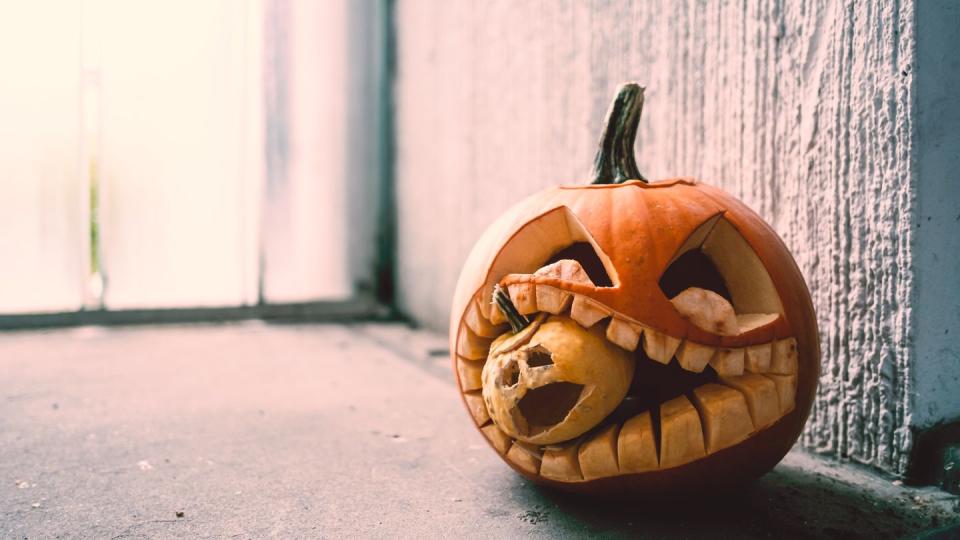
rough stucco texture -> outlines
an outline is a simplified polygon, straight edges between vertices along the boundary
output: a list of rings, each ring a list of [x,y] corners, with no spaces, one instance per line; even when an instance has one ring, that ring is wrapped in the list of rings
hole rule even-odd
[[[548,186],[586,181],[599,126],[613,92],[620,82],[635,79],[649,88],[637,148],[642,173],[653,179],[687,174],[730,191],[767,218],[792,249],[812,291],[820,323],[823,359],[821,386],[803,442],[812,449],[902,472],[910,445],[908,303],[910,292],[911,126],[913,31],[913,3],[816,1],[674,2],[463,2],[399,0],[395,8],[398,45],[396,99],[399,300],[403,311],[424,324],[442,330],[446,326],[450,297],[463,260],[481,231],[513,201]]]

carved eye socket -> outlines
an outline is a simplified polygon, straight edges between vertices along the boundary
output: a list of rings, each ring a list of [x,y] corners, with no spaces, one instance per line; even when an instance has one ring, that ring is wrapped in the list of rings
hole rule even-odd
[[[597,287],[611,287],[613,284],[595,247],[589,242],[584,241],[574,243],[554,253],[548,260],[545,266],[551,264],[564,260],[571,260],[579,263],[591,282]]]
[[[544,347],[537,345],[527,351],[527,365],[529,368],[542,367],[554,364],[551,352]]]
[[[599,247],[589,232],[569,208],[562,206],[545,213],[526,224],[515,235],[501,250],[491,270],[492,275],[501,276],[514,273],[519,274],[531,274],[540,268],[561,260],[576,260],[596,287],[614,287],[620,282],[615,269],[607,255]]]
[[[737,335],[773,321],[783,313],[783,307],[769,274],[758,256],[731,223],[718,214],[697,228],[688,238],[677,252],[659,280],[660,288],[682,315],[695,325],[709,332],[724,335]]]
[[[515,387],[519,382],[519,378],[520,368],[516,360],[510,360],[503,368],[501,377],[502,383],[505,387]]]

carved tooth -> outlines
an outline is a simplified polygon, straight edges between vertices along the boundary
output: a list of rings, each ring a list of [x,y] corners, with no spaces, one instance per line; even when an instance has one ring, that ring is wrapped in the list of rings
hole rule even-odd
[[[643,472],[657,469],[659,465],[650,412],[643,412],[625,422],[619,434],[617,448],[620,471],[625,474]]]
[[[612,318],[607,327],[606,334],[607,339],[617,345],[629,351],[635,351],[639,343],[642,331],[642,327],[615,317]]]
[[[765,374],[765,376],[771,379],[775,384],[779,400],[780,410],[781,415],[785,414],[793,409],[795,405],[796,381],[796,375]]]
[[[699,415],[695,408],[685,396],[679,396],[660,405],[661,428],[660,455],[660,468],[667,468],[685,464],[705,456],[703,433]]]
[[[457,354],[461,357],[472,360],[486,359],[492,339],[485,338],[477,336],[467,325],[461,325],[458,337]]]
[[[675,354],[681,342],[681,340],[659,332],[649,328],[643,328],[643,339],[644,351],[648,357],[662,364],[668,364]]]
[[[495,424],[492,423],[481,428],[481,430],[484,435],[492,444],[499,454],[504,455],[510,447],[512,441],[509,436],[500,430]]]
[[[610,316],[610,312],[604,307],[586,297],[579,295],[574,295],[570,317],[584,328],[589,328],[601,320]]]
[[[563,314],[568,308],[572,299],[572,294],[570,293],[548,285],[537,285],[536,292],[537,308],[539,311],[546,312],[553,314]]]
[[[467,392],[475,390],[480,390],[482,387],[482,373],[484,361],[473,361],[462,358],[457,358],[457,367],[462,391]]]
[[[539,472],[542,459],[539,448],[531,444],[515,441],[506,454],[507,459],[522,470],[535,475]]]
[[[685,370],[698,373],[702,372],[713,356],[716,350],[712,347],[684,340],[676,354],[680,366]]]
[[[537,300],[534,283],[517,283],[512,284],[507,287],[510,298],[516,307],[519,313],[526,315],[537,312]]]
[[[734,376],[741,375],[744,370],[744,349],[740,348],[734,349],[718,349],[709,362],[712,368],[721,376]]]
[[[709,383],[693,389],[694,402],[701,415],[704,431],[704,435],[707,453],[712,453],[739,443],[746,439],[754,430],[752,422],[744,396],[737,390],[717,384]]]
[[[578,261],[569,259],[564,259],[540,268],[533,275],[556,279],[567,282],[594,285],[589,276]]]
[[[779,397],[773,380],[758,374],[746,373],[741,376],[721,378],[721,382],[738,390],[744,395],[754,427],[758,430],[765,428],[774,423],[781,417]]]
[[[738,321],[733,306],[724,298],[715,292],[696,287],[689,287],[670,300],[678,312],[696,326],[709,332],[721,335],[732,336],[739,334]]]
[[[503,327],[491,324],[482,314],[478,302],[474,299],[469,305],[463,319],[464,324],[478,336],[482,337],[493,338],[498,336],[504,331]]]
[[[605,428],[582,445],[579,450],[579,459],[580,469],[584,480],[590,480],[596,478],[615,476],[619,474],[619,469],[617,455],[619,425],[614,424]]]
[[[772,345],[772,352],[769,372],[782,375],[788,375],[797,373],[798,354],[797,351],[797,343],[794,337],[785,339],[774,341]]]
[[[540,470],[540,474],[546,478],[568,482],[579,482],[583,479],[578,458],[578,445],[569,443],[563,446],[551,447],[546,448],[542,457],[542,464]]]
[[[772,347],[770,343],[756,345],[747,347],[745,358],[745,369],[750,372],[755,373],[765,373],[769,371]]]
[[[482,396],[477,390],[473,392],[465,393],[464,398],[468,408],[477,425],[481,426],[487,423],[490,419],[490,417]]]

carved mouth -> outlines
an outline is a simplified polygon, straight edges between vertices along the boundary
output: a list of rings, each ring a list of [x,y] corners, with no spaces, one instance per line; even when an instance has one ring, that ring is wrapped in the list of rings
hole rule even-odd
[[[639,324],[588,297],[554,287],[532,283],[519,283],[509,286],[511,299],[527,314],[546,313],[568,317],[586,329],[602,324],[607,341],[634,353],[636,366],[630,389],[618,407],[593,429],[577,438],[554,445],[539,446],[512,439],[492,422],[481,394],[481,374],[492,340],[506,331],[497,318],[491,323],[473,301],[461,323],[457,344],[457,365],[460,384],[472,416],[495,448],[517,467],[530,473],[563,482],[582,482],[604,477],[663,470],[686,464],[738,444],[775,423],[793,410],[797,376],[797,349],[794,337],[734,348],[719,348],[671,336]],[[737,316],[741,333],[771,322],[769,315]]]

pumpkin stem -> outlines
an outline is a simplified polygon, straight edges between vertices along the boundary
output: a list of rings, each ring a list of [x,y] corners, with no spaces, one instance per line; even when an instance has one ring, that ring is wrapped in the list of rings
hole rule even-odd
[[[594,164],[594,175],[593,184],[611,184],[622,183],[629,180],[639,180],[646,182],[637,167],[634,155],[634,143],[644,101],[644,88],[635,83],[627,83],[621,86],[608,111]]]
[[[530,321],[524,315],[520,314],[507,293],[498,284],[494,286],[493,299],[494,303],[504,315],[509,323],[514,333],[519,332],[529,325]]]

